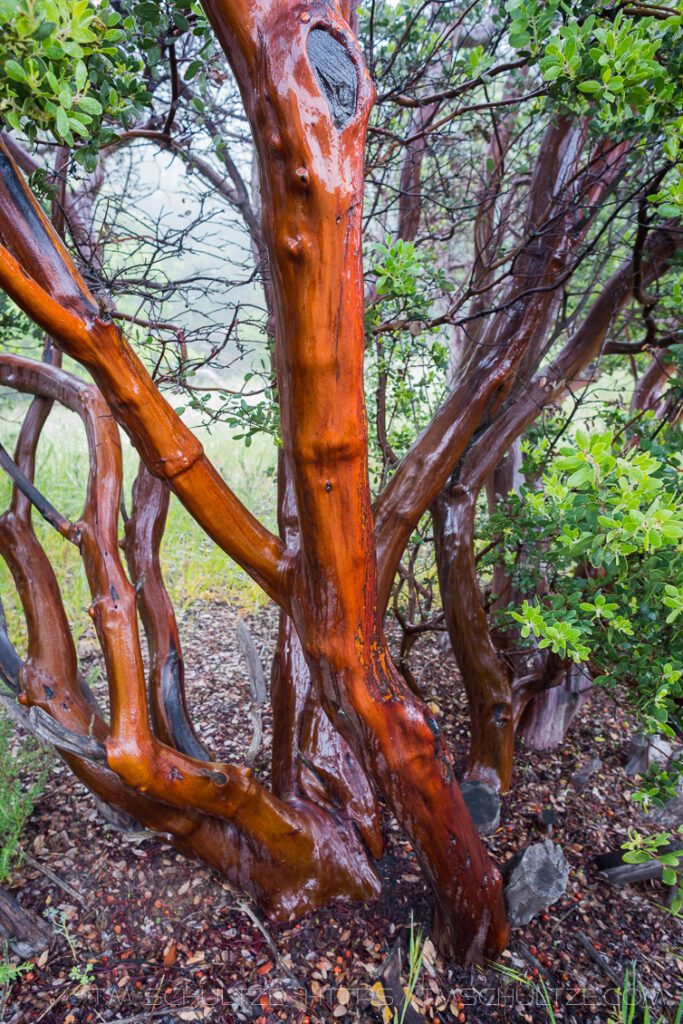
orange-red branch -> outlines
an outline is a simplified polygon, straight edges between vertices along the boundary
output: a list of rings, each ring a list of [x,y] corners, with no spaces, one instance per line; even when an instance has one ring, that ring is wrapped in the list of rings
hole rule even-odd
[[[148,643],[150,662],[148,689],[150,710],[156,738],[199,760],[210,761],[212,757],[197,736],[187,708],[184,689],[184,668],[180,640],[173,610],[163,579],[160,562],[160,549],[168,511],[170,491],[164,482],[152,476],[142,462],[133,488],[132,514],[126,524],[123,546],[129,569],[138,597],[140,613]]]
[[[80,774],[95,789],[137,815],[175,834],[184,849],[195,851],[257,897],[271,915],[284,920],[335,897],[365,900],[378,893],[379,880],[353,830],[341,829],[327,811],[305,800],[281,801],[258,783],[251,769],[233,765],[200,762],[159,742],[152,734],[148,714],[136,618],[134,587],[126,578],[119,559],[116,529],[121,485],[120,452],[116,428],[97,389],[54,367],[7,355],[0,356],[0,383],[60,402],[80,415],[86,429],[91,457],[87,496],[79,527],[81,552],[93,599],[92,612],[105,659],[111,704],[111,730],[93,712],[77,690],[75,652],[53,572],[26,519],[9,510],[0,522],[0,548],[14,574],[27,617],[30,642],[29,659],[20,672],[25,702],[41,707],[74,733],[91,734],[106,744],[108,766],[129,789],[145,795],[143,799],[121,798],[120,781],[108,785],[106,770],[76,761]],[[149,798],[166,806],[164,811],[155,810]]]
[[[239,82],[260,159],[264,236],[268,247],[277,312],[276,355],[284,451],[292,481],[301,533],[297,558],[298,582],[290,612],[303,646],[314,687],[329,717],[351,746],[408,833],[437,899],[437,935],[443,949],[469,961],[499,951],[507,936],[499,875],[487,858],[461,798],[438,727],[392,667],[378,617],[376,568],[367,466],[367,434],[363,389],[363,297],[360,235],[365,131],[374,92],[356,41],[335,9],[320,2],[254,3],[237,31],[233,19],[242,6],[229,0],[206,0],[205,6]]]
[[[290,597],[289,565],[282,542],[257,521],[230,490],[204,453],[201,444],[157,390],[142,362],[134,354],[106,313],[102,314],[62,244],[23,181],[8,153],[0,144],[0,287],[71,356],[85,365],[107,398],[113,413],[134,442],[150,471],[168,481],[181,501],[212,538],[256,579],[270,595],[287,609]]]

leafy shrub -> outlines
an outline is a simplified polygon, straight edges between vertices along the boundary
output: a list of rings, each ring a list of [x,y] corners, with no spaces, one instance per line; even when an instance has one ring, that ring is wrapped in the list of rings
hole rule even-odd
[[[622,848],[626,851],[623,856],[625,862],[635,864],[645,863],[655,860],[662,864],[662,880],[666,885],[676,886],[673,899],[669,908],[672,914],[679,915],[683,904],[683,852],[669,850],[670,838],[667,833],[659,833],[648,836],[644,835],[633,829],[629,829],[628,839],[624,843]],[[683,833],[683,825],[677,829],[679,836]]]
[[[503,537],[516,588],[529,596],[520,607],[507,609],[507,624],[517,623],[522,642],[533,636],[539,648],[548,648],[561,659],[585,664],[597,682],[624,695],[647,733],[681,736],[681,699],[683,695],[683,638],[679,619],[683,609],[683,458],[680,453],[680,430],[654,425],[649,437],[647,419],[639,424],[639,437],[623,429],[617,434],[611,429],[590,435],[577,429],[573,443],[552,454],[541,445],[527,451],[528,484],[516,495],[510,495],[492,519],[492,535]],[[547,460],[540,488],[535,483],[537,468]]]

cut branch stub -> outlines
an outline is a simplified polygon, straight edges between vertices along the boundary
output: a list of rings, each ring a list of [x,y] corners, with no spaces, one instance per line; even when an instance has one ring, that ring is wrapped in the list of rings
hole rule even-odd
[[[41,708],[35,706],[26,711],[10,697],[0,694],[0,705],[16,725],[30,733],[38,739],[62,752],[71,754],[89,760],[106,762],[106,749],[102,743],[90,736],[84,736],[62,725]]]
[[[2,444],[0,444],[0,465],[5,471],[18,489],[27,498],[49,525],[53,526],[59,533],[74,543],[78,544],[78,534],[72,523],[58,512],[50,502],[45,498],[22,472],[11,457]]]
[[[36,955],[49,945],[53,937],[53,933],[47,923],[29,910],[23,907],[8,893],[0,887],[0,935],[4,936],[13,952],[24,960]]]
[[[321,28],[313,28],[308,35],[308,55],[328,104],[336,127],[341,131],[352,118],[356,110],[358,90],[358,83],[356,66],[343,45],[328,32]]]
[[[90,736],[84,736],[64,727],[41,708],[35,706],[30,708],[28,716],[29,727],[36,737],[54,746],[61,751],[89,760],[106,762],[106,746]]]

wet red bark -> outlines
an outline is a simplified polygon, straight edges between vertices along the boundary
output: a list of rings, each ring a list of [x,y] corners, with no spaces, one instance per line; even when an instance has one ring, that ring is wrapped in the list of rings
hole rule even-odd
[[[525,737],[542,744],[559,735],[549,719],[556,718],[558,695],[545,697],[542,691],[561,685],[564,675],[542,657],[532,666],[514,671],[510,659],[504,657],[495,641],[479,587],[474,557],[474,512],[478,496],[517,439],[534,422],[541,410],[560,400],[600,354],[613,319],[633,295],[633,261],[627,260],[610,278],[577,329],[554,360],[536,371],[519,393],[514,393],[471,444],[457,472],[457,482],[445,485],[432,506],[439,578],[449,634],[468,696],[472,736],[467,776],[480,779],[497,788],[507,789],[511,779],[514,733],[521,720]],[[649,285],[665,272],[681,243],[680,229],[673,225],[654,230],[648,241],[642,276]],[[503,573],[497,575],[497,587],[504,589]],[[530,700],[535,707],[522,719]]]

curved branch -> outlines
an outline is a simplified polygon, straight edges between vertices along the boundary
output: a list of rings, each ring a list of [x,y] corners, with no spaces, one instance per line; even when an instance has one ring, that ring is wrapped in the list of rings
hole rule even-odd
[[[197,736],[186,705],[184,687],[184,670],[180,639],[174,613],[161,573],[160,550],[168,511],[170,492],[164,482],[152,476],[141,462],[133,488],[133,504],[131,514],[125,525],[125,537],[122,544],[131,577],[134,582],[150,654],[150,668],[148,682],[149,703],[155,735],[162,742],[201,761],[212,761],[210,753]]]
[[[290,600],[290,566],[282,542],[257,521],[227,486],[204,453],[199,442],[157,390],[141,361],[135,356],[106,312],[101,314],[90,292],[5,150],[0,143],[0,260],[0,287],[57,341],[61,348],[88,368],[108,400],[114,415],[128,433],[151,473],[169,481],[175,493],[213,540],[254,577],[270,596],[287,608]]]
[[[59,402],[81,415],[88,437],[92,463],[85,509],[79,525],[82,557],[93,596],[92,612],[105,660],[110,691],[112,724],[111,733],[77,692],[75,652],[52,570],[33,533],[29,519],[11,511],[0,518],[0,550],[11,568],[24,605],[29,635],[29,658],[20,672],[24,702],[42,709],[58,723],[53,740],[64,746],[72,732],[105,745],[108,770],[73,756],[74,745],[66,756],[80,777],[101,797],[132,814],[139,821],[172,834],[180,849],[196,853],[222,870],[242,888],[253,893],[271,916],[284,920],[333,898],[365,900],[377,894],[379,881],[354,833],[340,830],[332,816],[315,804],[299,800],[287,805],[260,786],[250,770],[225,764],[204,764],[159,743],[150,730],[136,621],[135,592],[120,566],[116,531],[122,470],[116,428],[97,389],[60,370],[9,355],[0,358],[0,382]]]
[[[555,359],[537,372],[518,399],[506,407],[469,450],[459,476],[462,485],[474,490],[479,489],[513,442],[536,418],[542,409],[560,400],[572,384],[601,353],[605,338],[615,317],[632,296],[634,274],[632,261],[627,259],[610,278],[594,302],[581,325],[573,334]],[[675,254],[683,243],[683,234],[676,222],[651,232],[646,249],[647,262],[642,266],[642,280],[645,285],[650,284],[667,271]]]

